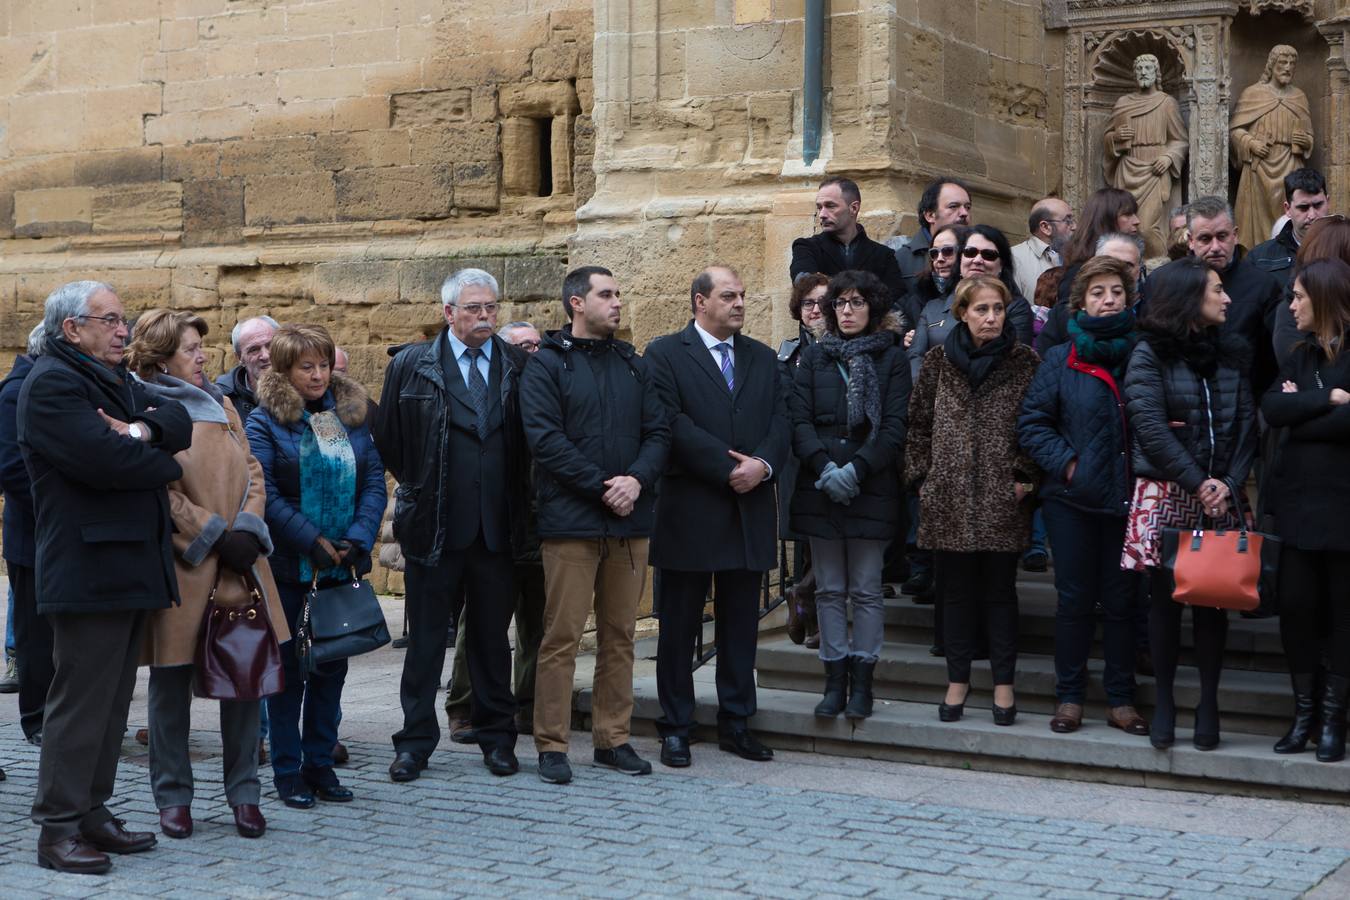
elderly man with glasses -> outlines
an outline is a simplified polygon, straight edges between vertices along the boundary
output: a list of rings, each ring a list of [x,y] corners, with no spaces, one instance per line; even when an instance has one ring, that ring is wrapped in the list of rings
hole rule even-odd
[[[147,395],[122,365],[128,330],[122,302],[110,285],[83,280],[59,287],[45,301],[42,352],[20,391],[17,418],[18,442],[34,485],[36,610],[47,617],[53,632],[54,675],[47,696],[37,791],[31,817],[42,828],[38,843],[38,864],[58,871],[97,874],[110,869],[109,853],[137,853],[154,847],[154,834],[128,832],[106,807],[113,790],[144,629],[150,613],[178,602],[167,485],[183,477],[174,454],[190,445],[192,424],[184,407],[170,400],[150,407]]]
[[[511,653],[507,635],[512,609],[514,553],[523,545],[527,511],[528,459],[519,407],[519,379],[527,354],[496,335],[499,290],[495,277],[480,269],[462,269],[446,280],[441,290],[446,326],[435,338],[402,349],[387,368],[374,435],[381,457],[398,482],[392,528],[406,559],[405,581],[409,640],[400,687],[404,725],[392,738],[396,756],[388,771],[393,782],[413,781],[425,768],[441,737],[434,706],[445,656],[446,634],[456,600],[465,599],[465,647],[472,692],[472,722],[486,767],[497,776],[517,773],[515,703],[511,688]]]
[[[1033,206],[1028,219],[1028,239],[1012,247],[1015,281],[1022,296],[1030,299],[1034,298],[1037,281],[1043,272],[1062,264],[1062,252],[1076,229],[1075,217],[1069,204],[1059,198],[1048,197],[1039,201]]]

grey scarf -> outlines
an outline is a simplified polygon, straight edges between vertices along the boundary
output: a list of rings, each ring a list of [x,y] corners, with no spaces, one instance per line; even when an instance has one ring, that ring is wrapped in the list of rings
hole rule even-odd
[[[145,381],[136,376],[149,395],[158,400],[173,400],[182,404],[188,412],[193,422],[229,423],[223,405],[223,394],[215,384],[207,379],[203,388],[164,373],[157,373],[152,381]]]
[[[883,329],[871,334],[854,337],[846,340],[829,331],[819,338],[818,343],[824,355],[838,364],[847,366],[848,424],[851,430],[866,422],[870,424],[870,432],[866,440],[874,440],[880,425],[880,392],[878,378],[872,356],[896,344],[896,333]]]

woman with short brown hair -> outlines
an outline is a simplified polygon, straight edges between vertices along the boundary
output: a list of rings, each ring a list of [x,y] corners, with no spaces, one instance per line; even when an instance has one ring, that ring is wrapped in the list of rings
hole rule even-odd
[[[255,588],[263,594],[274,632],[281,642],[289,636],[270,568],[259,560],[271,552],[272,544],[264,518],[266,493],[261,469],[244,435],[244,428],[230,399],[206,376],[203,340],[210,330],[201,315],[158,308],[140,316],[128,354],[128,364],[149,395],[159,401],[175,400],[187,408],[193,423],[191,446],[175,455],[184,475],[168,488],[174,529],[173,542],[181,605],[157,611],[151,616],[142,658],[151,666],[148,695],[150,780],[164,835],[183,839],[192,834],[193,774],[189,754],[190,714],[195,656],[203,618],[209,600],[226,607],[247,605]],[[267,825],[259,809],[258,745],[260,701],[219,701],[226,797],[233,810],[237,830],[245,837],[261,837]]]

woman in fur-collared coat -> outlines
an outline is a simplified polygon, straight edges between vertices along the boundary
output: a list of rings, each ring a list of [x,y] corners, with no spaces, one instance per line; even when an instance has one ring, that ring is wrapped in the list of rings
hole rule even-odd
[[[349,579],[368,572],[387,497],[382,463],[369,432],[369,397],[357,382],[332,371],[336,345],[323,327],[285,325],[275,333],[271,346],[271,370],[261,379],[256,394],[259,404],[246,423],[250,444],[263,469],[267,497],[266,520],[275,548],[269,560],[292,633],[310,585]],[[330,802],[350,802],[353,793],[341,785],[332,767],[342,691],[347,668],[346,660],[327,663],[303,681],[292,645],[281,647],[287,688],[268,700],[274,783],[283,802],[294,808],[311,808],[318,798]]]
[[[164,834],[183,839],[192,833],[193,776],[188,747],[195,656],[205,611],[212,594],[218,606],[248,606],[254,585],[262,593],[277,641],[288,641],[289,634],[275,584],[264,558],[273,548],[264,519],[265,492],[262,471],[245,438],[243,426],[232,404],[204,374],[206,322],[195,314],[159,309],[141,315],[129,353],[130,367],[156,406],[172,400],[182,404],[192,419],[192,445],[174,455],[182,470],[182,478],[168,486],[176,576],[181,604],[153,613],[143,648],[143,661],[151,666],[148,700],[150,779]],[[225,791],[241,836],[260,837],[266,826],[259,808],[258,741],[260,701],[220,701]]]
[[[986,625],[994,687],[994,723],[1011,726],[1016,716],[1013,687],[1016,664],[1017,604],[1015,581],[1018,560],[1029,542],[1031,503],[1039,469],[1017,441],[1017,417],[1039,361],[1034,351],[1019,341],[1006,313],[1012,295],[999,279],[977,276],[961,280],[952,307],[957,323],[943,344],[927,353],[910,401],[906,477],[918,490],[921,504],[919,546],[936,550],[937,576],[944,599],[944,632],[949,685],[938,715],[944,722],[961,719],[970,686],[970,667],[981,619]]]

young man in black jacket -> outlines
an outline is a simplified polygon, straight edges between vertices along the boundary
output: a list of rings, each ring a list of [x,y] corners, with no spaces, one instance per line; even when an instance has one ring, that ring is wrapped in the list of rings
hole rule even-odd
[[[903,304],[911,328],[917,320],[917,310],[908,310],[909,293],[892,249],[869,238],[858,220],[861,198],[858,186],[849,179],[834,177],[823,182],[816,195],[815,204],[819,232],[811,237],[797,239],[793,241],[790,274],[793,280],[802,274],[819,273],[830,276],[846,270],[867,271],[877,276],[890,291],[892,305]]]
[[[621,318],[620,291],[609,269],[586,265],[566,275],[562,302],[570,321],[559,331],[550,332],[524,372],[521,390],[523,427],[536,467],[539,530],[546,588],[545,626],[536,675],[534,737],[539,753],[539,777],[548,783],[567,783],[572,776],[567,756],[575,659],[590,611],[595,611],[598,649],[594,681],[593,734],[595,764],[633,775],[649,774],[652,766],[637,755],[629,742],[636,609],[645,585],[649,538],[653,526],[656,489],[668,454],[671,430],[643,362],[630,344],[613,339]]]

